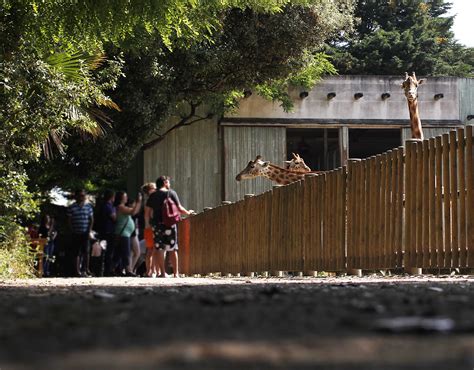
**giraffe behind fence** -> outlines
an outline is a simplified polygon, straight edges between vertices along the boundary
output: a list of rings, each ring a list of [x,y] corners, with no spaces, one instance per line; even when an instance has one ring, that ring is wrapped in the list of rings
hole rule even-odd
[[[309,166],[307,166],[303,158],[300,157],[299,154],[292,153],[293,158],[289,161],[285,161],[285,169],[291,170],[294,171],[306,173],[307,172],[311,172],[311,170]]]
[[[412,138],[417,139],[423,140],[423,134],[420,116],[419,117],[418,102],[418,86],[422,84],[426,80],[422,79],[418,80],[417,79],[414,71],[410,77],[406,71],[405,75],[405,79],[401,86],[404,91],[408,104],[410,119]]]
[[[291,183],[297,181],[304,179],[305,173],[290,170],[277,166],[273,164],[268,161],[264,161],[259,154],[253,161],[249,161],[247,165],[236,177],[236,181],[251,179],[262,176],[267,178],[281,185],[286,185]]]

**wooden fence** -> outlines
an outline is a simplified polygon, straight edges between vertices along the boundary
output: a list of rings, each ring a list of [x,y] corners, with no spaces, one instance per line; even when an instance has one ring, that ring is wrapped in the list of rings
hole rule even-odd
[[[474,202],[473,131],[471,125],[438,137],[422,141],[408,140],[405,148],[401,147],[364,160],[350,159],[348,166],[321,174],[308,176],[305,180],[279,187],[257,196],[246,196],[244,200],[223,205],[182,221],[179,226],[180,259],[181,271],[186,274],[229,273],[233,274],[268,271],[342,271],[348,269],[443,268],[467,267],[474,268]]]

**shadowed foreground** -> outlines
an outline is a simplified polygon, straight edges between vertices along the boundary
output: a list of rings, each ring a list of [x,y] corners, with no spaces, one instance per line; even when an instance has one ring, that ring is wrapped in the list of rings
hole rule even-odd
[[[366,278],[262,279],[140,279],[136,278],[54,279],[0,282],[0,369],[187,369],[360,369],[472,369],[474,365],[474,277],[438,278]]]

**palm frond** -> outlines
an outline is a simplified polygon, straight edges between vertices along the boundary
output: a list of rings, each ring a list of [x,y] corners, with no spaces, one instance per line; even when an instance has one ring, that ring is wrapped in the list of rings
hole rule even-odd
[[[87,64],[88,69],[93,70],[94,70],[100,67],[107,59],[105,54],[100,52],[97,53],[90,56],[89,56],[85,59],[85,63]]]
[[[98,107],[104,107],[118,111],[121,111],[120,107],[108,97],[100,93],[95,94],[91,102],[86,105],[78,105],[72,102],[66,107],[64,114],[67,119],[71,122],[72,129],[79,134],[81,138],[85,140],[90,139],[94,140],[99,137],[105,135],[107,128],[111,126],[112,119]],[[77,83],[80,88],[88,85],[92,70],[99,68],[106,60],[105,54],[98,52],[90,55],[80,52],[73,53],[61,52],[50,56],[45,60],[51,68],[61,73],[69,80],[73,83]],[[64,146],[61,139],[67,132],[60,133],[52,130],[43,145],[43,150],[46,158],[52,158],[53,154],[53,145],[55,145],[61,154],[64,154]]]
[[[108,115],[98,108],[93,107],[91,108],[87,108],[86,110],[90,118],[96,122],[99,126],[106,125],[104,126],[111,127],[112,122],[112,120]]]
[[[42,148],[43,146],[43,152],[46,159],[52,159],[54,156],[53,143],[54,145],[61,155],[65,155],[65,148],[62,139],[64,135],[64,133],[54,129],[52,129],[49,133],[48,137],[47,138],[43,143]]]
[[[74,81],[81,81],[88,75],[89,71],[97,69],[107,60],[106,56],[103,52],[98,52],[91,55],[86,54],[81,52],[77,52],[70,54],[66,52],[59,52],[49,56],[46,61],[52,68],[64,74],[68,78]]]
[[[78,52],[73,54],[63,53],[56,53],[48,57],[46,61],[53,69],[60,72],[66,76],[66,78],[70,79],[74,81],[81,81],[85,78],[84,74],[88,72],[84,70],[83,66],[85,62],[84,54]]]
[[[97,99],[97,105],[102,106],[104,106],[110,109],[113,109],[117,111],[121,112],[121,110],[119,106],[109,98],[105,97],[103,98]]]

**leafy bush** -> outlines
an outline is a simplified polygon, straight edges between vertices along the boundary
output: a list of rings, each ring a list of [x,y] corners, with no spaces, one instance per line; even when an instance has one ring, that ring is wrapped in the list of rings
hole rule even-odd
[[[20,226],[19,222],[23,219],[27,219],[37,211],[37,204],[32,195],[28,190],[25,183],[27,178],[26,173],[19,171],[2,169],[0,172],[0,278],[10,278],[27,277],[32,276],[33,268],[32,261],[33,257],[29,251],[29,245],[24,228]]]
[[[2,224],[4,235],[8,237],[0,240],[0,279],[11,278],[25,278],[33,276],[33,256],[30,250],[28,241],[23,228],[13,222],[6,225]],[[4,220],[0,220],[1,223]]]

